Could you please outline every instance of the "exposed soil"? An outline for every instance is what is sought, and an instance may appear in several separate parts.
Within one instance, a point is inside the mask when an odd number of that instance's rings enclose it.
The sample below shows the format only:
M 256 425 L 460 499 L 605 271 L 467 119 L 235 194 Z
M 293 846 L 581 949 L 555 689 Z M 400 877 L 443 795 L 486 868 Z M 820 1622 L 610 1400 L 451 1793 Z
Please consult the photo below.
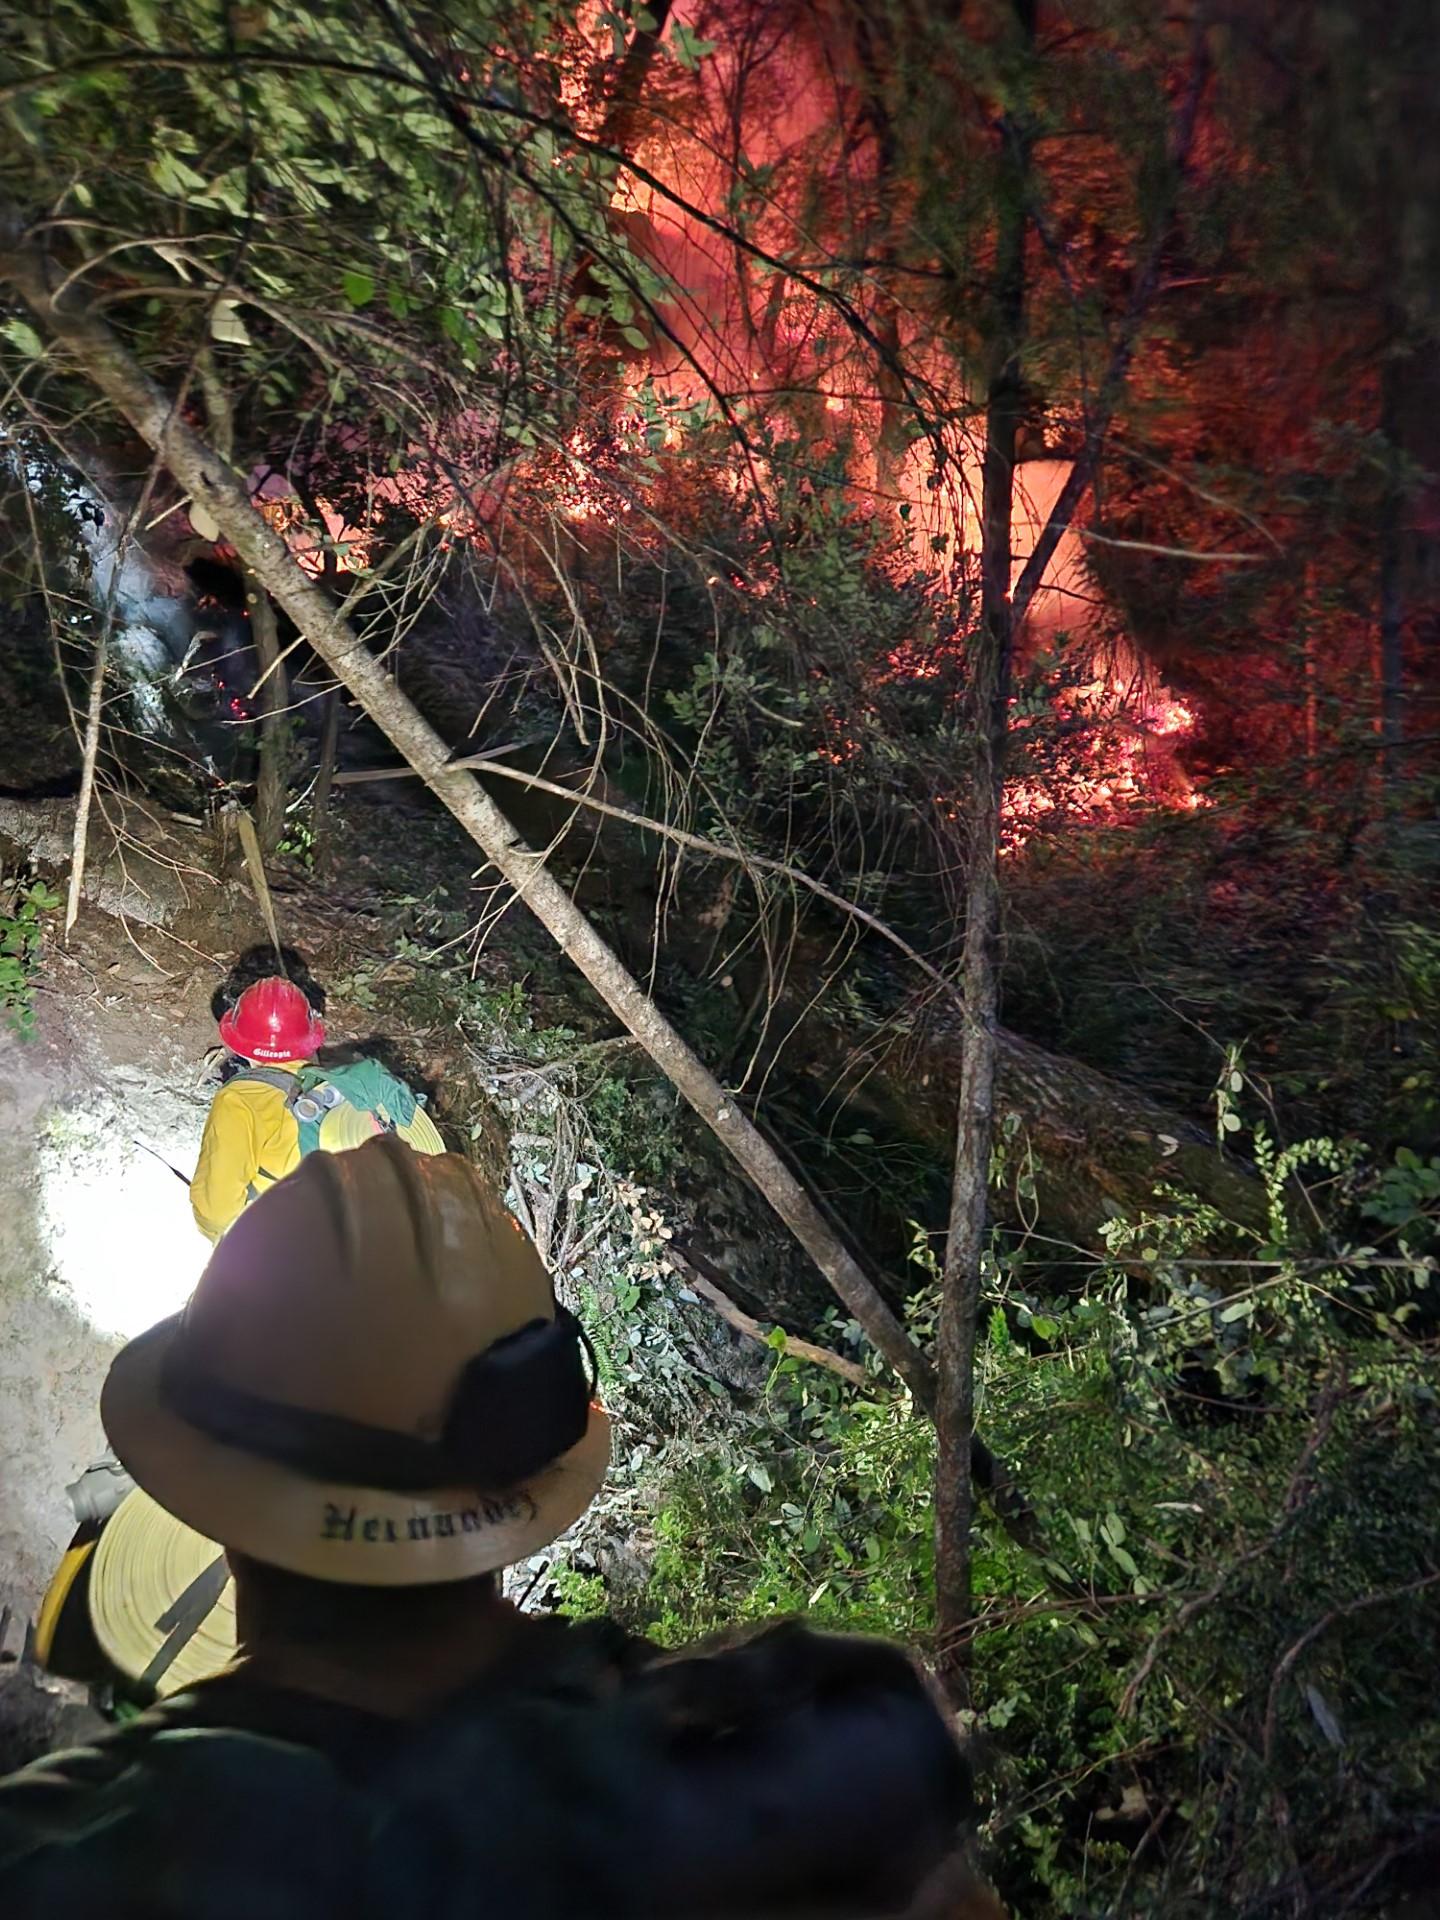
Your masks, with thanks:
M 74 1526 L 65 1487 L 104 1450 L 98 1396 L 110 1358 L 124 1337 L 179 1305 L 206 1252 L 190 1218 L 186 1191 L 155 1153 L 187 1172 L 193 1165 L 207 1102 L 196 1078 L 214 1034 L 208 1004 L 215 977 L 198 961 L 167 979 L 132 949 L 119 922 L 87 912 L 68 951 L 49 955 L 32 1037 L 0 1036 L 0 1563 L 0 1605 L 12 1611 L 5 1649 L 14 1659 Z M 7 1764 L 78 1732 L 83 1724 L 72 1690 L 51 1687 L 32 1670 L 11 1671 L 0 1693 L 0 1744 Z
M 185 1188 L 154 1153 L 187 1173 L 193 1166 L 207 1103 L 196 1078 L 215 1033 L 208 1004 L 215 980 L 197 966 L 167 980 L 130 950 L 128 964 L 110 951 L 122 929 L 97 914 L 68 952 L 51 955 L 31 1039 L 0 1038 L 0 1407 L 0 1602 L 31 1613 L 73 1528 L 64 1488 L 103 1448 L 97 1392 L 119 1340 L 175 1306 L 188 1263 L 198 1272 L 206 1247 L 192 1225 Z

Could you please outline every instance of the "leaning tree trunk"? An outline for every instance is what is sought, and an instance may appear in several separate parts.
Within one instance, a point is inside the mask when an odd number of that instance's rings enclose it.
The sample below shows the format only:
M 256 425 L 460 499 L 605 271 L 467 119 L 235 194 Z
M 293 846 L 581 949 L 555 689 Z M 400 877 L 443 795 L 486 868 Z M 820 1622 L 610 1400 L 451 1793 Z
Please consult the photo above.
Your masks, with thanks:
M 1263 1231 L 1268 1217 L 1265 1188 L 1251 1167 L 1218 1147 L 1214 1131 L 1122 1081 L 1032 1043 L 998 1028 L 994 1107 L 998 1118 L 1015 1117 L 1036 1190 L 1027 1210 L 1047 1235 L 1087 1252 L 1102 1251 L 1105 1220 L 1157 1205 L 1156 1188 L 1163 1184 L 1199 1200 L 1245 1232 Z M 887 1059 L 857 1058 L 847 1075 L 836 1082 L 833 1065 L 847 1039 L 817 1016 L 794 1040 L 853 1113 L 872 1117 L 887 1133 L 913 1139 L 937 1157 L 953 1148 L 956 1098 L 961 1079 L 963 1028 L 947 1009 L 932 1008 L 922 1024 Z
M 1053 1053 L 998 1027 L 995 1112 L 1016 1121 L 1034 1195 L 1026 1195 L 1025 1218 L 1082 1251 L 1103 1252 L 1105 1221 L 1151 1207 L 1162 1183 L 1203 1202 L 1247 1233 L 1262 1231 L 1268 1218 L 1265 1190 L 1252 1167 L 1218 1147 L 1215 1131 L 1136 1088 L 1067 1056 Z M 914 999 L 891 1006 L 871 1042 L 861 1047 L 843 1014 L 814 989 L 832 964 L 834 936 L 799 923 L 788 926 L 781 942 L 789 956 L 783 983 L 768 983 L 762 962 L 737 962 L 734 979 L 743 999 L 755 987 L 770 993 L 772 1042 L 756 1050 L 747 1075 L 753 1083 L 791 1087 L 807 1113 L 844 1106 L 851 1118 L 873 1121 L 887 1138 L 920 1146 L 935 1162 L 952 1165 L 964 1035 L 954 992 L 919 988 Z M 614 840 L 588 843 L 587 859 L 620 875 L 629 896 L 660 883 L 655 846 L 678 841 L 692 858 L 792 873 L 786 865 L 705 841 L 620 804 L 586 760 L 584 789 L 551 778 L 499 757 L 534 743 L 520 741 L 451 760 L 451 766 L 481 769 L 480 778 L 517 784 L 527 791 L 536 823 L 528 837 L 559 847 L 582 814 L 619 829 Z M 671 922 L 666 952 L 697 983 L 710 976 L 714 938 L 701 915 Z M 415 777 L 412 766 L 401 764 L 336 774 L 337 784 Z M 415 702 L 444 729 L 451 694 L 433 711 L 418 681 Z M 847 910 L 842 898 L 820 888 L 821 912 Z M 649 927 L 632 958 L 638 968 L 649 955 Z M 898 1281 L 885 1290 L 896 1301 L 909 1289 Z M 922 974 L 924 959 L 899 944 Z M 749 1294 L 757 1311 L 772 1304 Z M 792 1299 L 786 1311 L 805 1311 Z

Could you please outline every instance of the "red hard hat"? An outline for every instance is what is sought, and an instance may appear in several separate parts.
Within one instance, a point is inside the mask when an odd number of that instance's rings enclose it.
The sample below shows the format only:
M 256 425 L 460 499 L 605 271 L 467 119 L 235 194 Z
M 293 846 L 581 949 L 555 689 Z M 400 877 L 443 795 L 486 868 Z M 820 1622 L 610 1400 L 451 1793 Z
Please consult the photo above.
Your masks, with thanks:
M 324 1028 L 301 989 L 281 976 L 263 978 L 245 990 L 234 1007 L 219 1023 L 220 1038 L 230 1050 L 248 1059 L 263 1061 L 284 1061 L 313 1056 L 324 1043 Z

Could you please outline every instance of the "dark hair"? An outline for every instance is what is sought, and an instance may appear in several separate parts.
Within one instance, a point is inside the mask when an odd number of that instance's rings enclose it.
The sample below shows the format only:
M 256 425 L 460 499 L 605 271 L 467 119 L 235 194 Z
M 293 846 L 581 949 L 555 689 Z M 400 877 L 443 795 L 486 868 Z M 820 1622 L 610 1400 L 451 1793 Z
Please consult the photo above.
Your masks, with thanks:
M 256 1629 L 298 1645 L 326 1645 L 333 1647 L 389 1640 L 416 1640 L 451 1631 L 495 1603 L 499 1596 L 499 1575 L 490 1572 L 451 1582 L 406 1586 L 376 1586 L 343 1584 L 301 1575 L 232 1551 L 227 1554 L 249 1633 Z

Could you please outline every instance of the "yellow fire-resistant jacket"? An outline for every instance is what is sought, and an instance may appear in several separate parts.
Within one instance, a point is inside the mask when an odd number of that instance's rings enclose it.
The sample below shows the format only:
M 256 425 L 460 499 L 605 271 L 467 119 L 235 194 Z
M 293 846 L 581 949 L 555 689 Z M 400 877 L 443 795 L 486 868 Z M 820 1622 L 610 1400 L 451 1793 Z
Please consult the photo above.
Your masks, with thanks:
M 300 1162 L 299 1128 L 279 1088 L 238 1078 L 221 1086 L 212 1104 L 203 1135 L 198 1164 L 190 1189 L 192 1209 L 198 1227 L 212 1242 L 218 1240 L 254 1196 L 293 1170 Z M 306 1063 L 299 1060 L 274 1064 L 291 1073 Z

